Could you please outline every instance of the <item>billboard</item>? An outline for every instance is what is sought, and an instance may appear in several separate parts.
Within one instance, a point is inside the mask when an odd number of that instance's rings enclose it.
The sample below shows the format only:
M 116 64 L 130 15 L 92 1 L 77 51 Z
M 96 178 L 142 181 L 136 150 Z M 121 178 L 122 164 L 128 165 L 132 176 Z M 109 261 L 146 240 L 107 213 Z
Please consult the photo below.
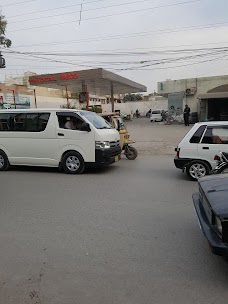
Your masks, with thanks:
M 30 96 L 24 95 L 15 94 L 16 108 L 19 109 L 25 109 L 30 108 Z M 13 94 L 7 93 L 3 93 L 3 101 L 1 100 L 3 110 L 4 109 L 14 108 L 14 101 Z

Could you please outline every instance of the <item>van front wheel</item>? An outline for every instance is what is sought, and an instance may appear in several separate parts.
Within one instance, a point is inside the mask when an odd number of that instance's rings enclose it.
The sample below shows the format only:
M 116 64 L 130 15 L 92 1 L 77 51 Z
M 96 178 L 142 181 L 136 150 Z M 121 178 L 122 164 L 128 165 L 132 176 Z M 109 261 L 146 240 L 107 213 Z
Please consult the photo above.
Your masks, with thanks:
M 205 162 L 198 160 L 194 161 L 192 161 L 186 168 L 186 172 L 189 178 L 194 181 L 198 180 L 200 178 L 205 176 L 209 174 L 210 170 L 209 166 Z
M 83 172 L 85 167 L 84 161 L 82 157 L 79 153 L 74 151 L 69 151 L 71 152 L 67 152 L 63 157 L 62 162 L 63 171 L 64 169 L 65 173 L 72 174 L 79 174 Z
M 9 167 L 9 163 L 7 155 L 2 151 L 0 151 L 0 171 L 7 171 Z

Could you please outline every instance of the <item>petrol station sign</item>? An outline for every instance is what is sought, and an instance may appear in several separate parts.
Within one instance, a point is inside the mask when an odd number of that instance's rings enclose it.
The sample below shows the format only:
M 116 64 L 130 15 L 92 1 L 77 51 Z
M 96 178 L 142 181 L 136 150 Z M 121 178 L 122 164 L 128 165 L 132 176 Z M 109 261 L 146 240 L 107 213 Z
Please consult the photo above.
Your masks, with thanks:
M 44 83 L 49 82 L 55 82 L 60 80 L 61 81 L 76 79 L 78 78 L 78 74 L 76 73 L 64 73 L 60 74 L 52 76 L 53 75 L 47 76 L 41 76 L 33 77 L 29 79 L 30 84 Z

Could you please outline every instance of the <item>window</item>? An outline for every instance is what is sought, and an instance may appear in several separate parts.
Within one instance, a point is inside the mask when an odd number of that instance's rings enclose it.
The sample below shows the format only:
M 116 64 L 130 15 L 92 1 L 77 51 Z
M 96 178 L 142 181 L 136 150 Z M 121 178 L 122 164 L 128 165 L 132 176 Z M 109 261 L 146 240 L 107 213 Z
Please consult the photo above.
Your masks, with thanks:
M 39 113 L 38 126 L 38 132 L 41 132 L 45 130 L 50 116 L 50 113 Z
M 100 129 L 111 129 L 112 127 L 100 116 L 93 112 L 88 112 L 84 111 L 79 113 L 88 120 L 95 128 Z
M 202 140 L 202 143 L 207 144 L 212 144 L 212 128 L 207 128 L 207 129 Z
M 122 119 L 123 118 L 114 118 L 113 120 L 115 125 L 115 129 L 120 130 L 125 130 L 126 128 Z
M 9 131 L 30 132 L 40 132 L 45 130 L 50 116 L 50 113 L 0 113 L 0 131 Z
M 228 128 L 226 127 L 208 127 L 206 131 L 202 141 L 202 143 L 213 144 L 228 144 Z
M 200 126 L 194 134 L 190 140 L 190 143 L 199 143 L 202 136 L 205 130 L 206 126 Z
M 161 111 L 159 110 L 155 111 L 152 111 L 152 114 L 161 114 Z
M 59 127 L 65 129 L 75 130 L 79 130 L 80 131 L 82 126 L 84 125 L 84 121 L 81 119 L 75 114 L 67 113 L 62 113 L 64 114 L 59 113 L 58 116 Z

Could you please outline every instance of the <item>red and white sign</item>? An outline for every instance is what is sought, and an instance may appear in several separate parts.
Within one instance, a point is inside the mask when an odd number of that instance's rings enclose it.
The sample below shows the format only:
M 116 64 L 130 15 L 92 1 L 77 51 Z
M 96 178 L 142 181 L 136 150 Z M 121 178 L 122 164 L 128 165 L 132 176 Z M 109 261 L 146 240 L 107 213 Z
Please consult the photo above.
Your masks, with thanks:
M 76 73 L 64 73 L 54 76 L 49 76 L 39 77 L 41 76 L 34 77 L 30 79 L 29 80 L 30 84 L 38 83 L 53 82 L 60 80 L 60 81 L 67 80 L 76 79 L 78 78 L 78 74 Z

